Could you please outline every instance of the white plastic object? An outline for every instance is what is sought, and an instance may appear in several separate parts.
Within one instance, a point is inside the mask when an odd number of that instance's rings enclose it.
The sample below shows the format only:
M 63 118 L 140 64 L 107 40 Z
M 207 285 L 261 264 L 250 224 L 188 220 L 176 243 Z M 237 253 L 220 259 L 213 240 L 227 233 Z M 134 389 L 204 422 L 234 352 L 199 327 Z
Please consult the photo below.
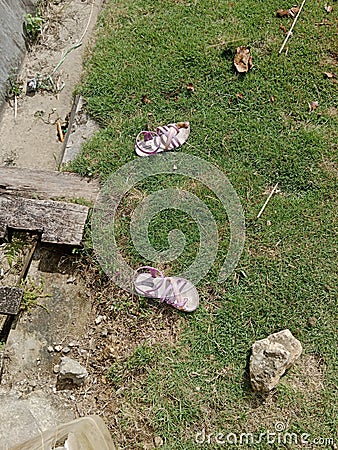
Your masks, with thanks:
M 10 450 L 53 450 L 59 448 L 69 450 L 117 450 L 109 432 L 103 420 L 99 416 L 93 415 L 77 419 L 68 423 L 60 425 L 52 429 L 43 432 L 37 437 L 11 448 Z

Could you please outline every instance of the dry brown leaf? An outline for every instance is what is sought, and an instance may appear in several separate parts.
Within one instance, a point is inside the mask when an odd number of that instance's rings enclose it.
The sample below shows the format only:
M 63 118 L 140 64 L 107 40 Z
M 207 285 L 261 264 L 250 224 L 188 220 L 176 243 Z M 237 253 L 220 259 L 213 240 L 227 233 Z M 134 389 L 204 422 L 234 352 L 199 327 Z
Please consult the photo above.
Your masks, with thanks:
M 274 102 L 275 101 L 275 97 L 273 96 L 271 96 L 270 99 L 271 102 Z
M 289 12 L 289 16 L 292 17 L 293 17 L 299 12 L 300 8 L 296 6 L 292 6 L 294 7 L 290 8 Z
M 277 12 L 277 16 L 280 17 L 288 17 L 289 15 L 289 10 L 287 10 L 279 9 Z
M 335 78 L 336 78 L 336 74 L 334 73 L 327 72 L 323 72 L 323 73 L 326 77 L 330 79 Z
M 287 31 L 287 30 L 285 26 L 281 24 L 280 27 L 280 28 L 285 34 Z
M 293 17 L 298 13 L 300 8 L 296 6 L 294 6 L 291 8 L 286 10 L 280 9 L 277 12 L 277 16 L 280 17 Z
M 241 93 L 237 93 L 236 96 L 240 99 L 241 99 L 245 96 Z
M 188 83 L 187 86 L 187 90 L 190 92 L 194 92 L 195 90 L 195 89 L 192 83 Z
M 318 101 L 313 101 L 308 103 L 309 109 L 310 112 L 318 108 L 319 104 Z
M 144 103 L 146 104 L 150 104 L 153 102 L 145 95 L 143 95 L 141 100 L 143 104 Z
M 250 53 L 250 49 L 244 46 L 239 46 L 241 47 L 237 47 L 236 52 L 234 59 L 234 65 L 238 73 L 244 73 L 249 72 L 247 71 L 253 67 L 253 65 L 252 58 Z
M 327 13 L 331 13 L 333 10 L 333 6 L 329 5 L 325 5 L 325 7 L 324 7 Z

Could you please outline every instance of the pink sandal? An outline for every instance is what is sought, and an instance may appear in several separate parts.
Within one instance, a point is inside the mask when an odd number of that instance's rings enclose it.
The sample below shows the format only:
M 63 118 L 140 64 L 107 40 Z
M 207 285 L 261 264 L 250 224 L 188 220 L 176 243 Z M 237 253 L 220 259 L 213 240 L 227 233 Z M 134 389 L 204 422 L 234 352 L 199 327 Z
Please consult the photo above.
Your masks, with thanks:
M 159 298 L 161 302 L 165 302 L 175 308 L 187 312 L 191 312 L 197 309 L 199 305 L 199 295 L 194 285 L 188 280 L 178 277 L 166 277 L 157 269 L 150 266 L 143 266 L 136 270 L 134 282 L 136 292 L 139 294 L 149 298 Z
M 190 133 L 190 126 L 189 122 L 178 122 L 162 126 L 157 128 L 156 132 L 150 131 L 142 131 L 136 136 L 135 149 L 138 156 L 148 156 L 165 151 L 175 150 L 184 144 L 188 138 Z

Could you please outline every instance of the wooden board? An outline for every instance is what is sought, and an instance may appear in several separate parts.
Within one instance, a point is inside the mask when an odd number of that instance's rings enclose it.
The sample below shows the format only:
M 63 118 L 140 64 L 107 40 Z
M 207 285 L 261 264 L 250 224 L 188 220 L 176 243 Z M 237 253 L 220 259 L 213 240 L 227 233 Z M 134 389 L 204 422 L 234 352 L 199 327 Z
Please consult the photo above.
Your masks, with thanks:
M 84 228 L 89 211 L 88 207 L 76 204 L 45 200 L 35 200 L 26 198 L 3 195 L 0 198 L 0 237 L 4 238 L 6 234 L 7 228 L 31 231 L 41 233 L 41 242 L 77 246 L 81 245 Z
M 15 315 L 18 313 L 19 309 L 23 296 L 23 290 L 17 287 L 0 286 L 0 314 L 9 315 Z
M 0 196 L 3 194 L 9 194 L 22 197 L 41 199 L 69 200 L 70 201 L 81 198 L 94 203 L 99 192 L 100 186 L 97 180 L 91 180 L 87 178 L 83 178 L 76 174 L 61 172 L 51 172 L 39 170 L 32 170 L 20 169 L 13 167 L 0 167 Z

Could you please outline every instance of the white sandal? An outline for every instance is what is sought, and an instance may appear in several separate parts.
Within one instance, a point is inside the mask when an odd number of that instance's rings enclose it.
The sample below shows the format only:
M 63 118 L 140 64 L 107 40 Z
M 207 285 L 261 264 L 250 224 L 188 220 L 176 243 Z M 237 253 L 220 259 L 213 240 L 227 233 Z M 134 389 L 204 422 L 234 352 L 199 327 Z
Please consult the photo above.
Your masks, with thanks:
M 197 309 L 199 305 L 199 295 L 197 289 L 190 281 L 180 277 L 166 277 L 157 269 L 150 266 L 144 266 L 136 270 L 134 282 L 136 292 L 139 294 L 149 298 L 157 298 L 175 308 L 187 312 L 191 312 Z M 143 271 L 147 269 L 147 273 Z

